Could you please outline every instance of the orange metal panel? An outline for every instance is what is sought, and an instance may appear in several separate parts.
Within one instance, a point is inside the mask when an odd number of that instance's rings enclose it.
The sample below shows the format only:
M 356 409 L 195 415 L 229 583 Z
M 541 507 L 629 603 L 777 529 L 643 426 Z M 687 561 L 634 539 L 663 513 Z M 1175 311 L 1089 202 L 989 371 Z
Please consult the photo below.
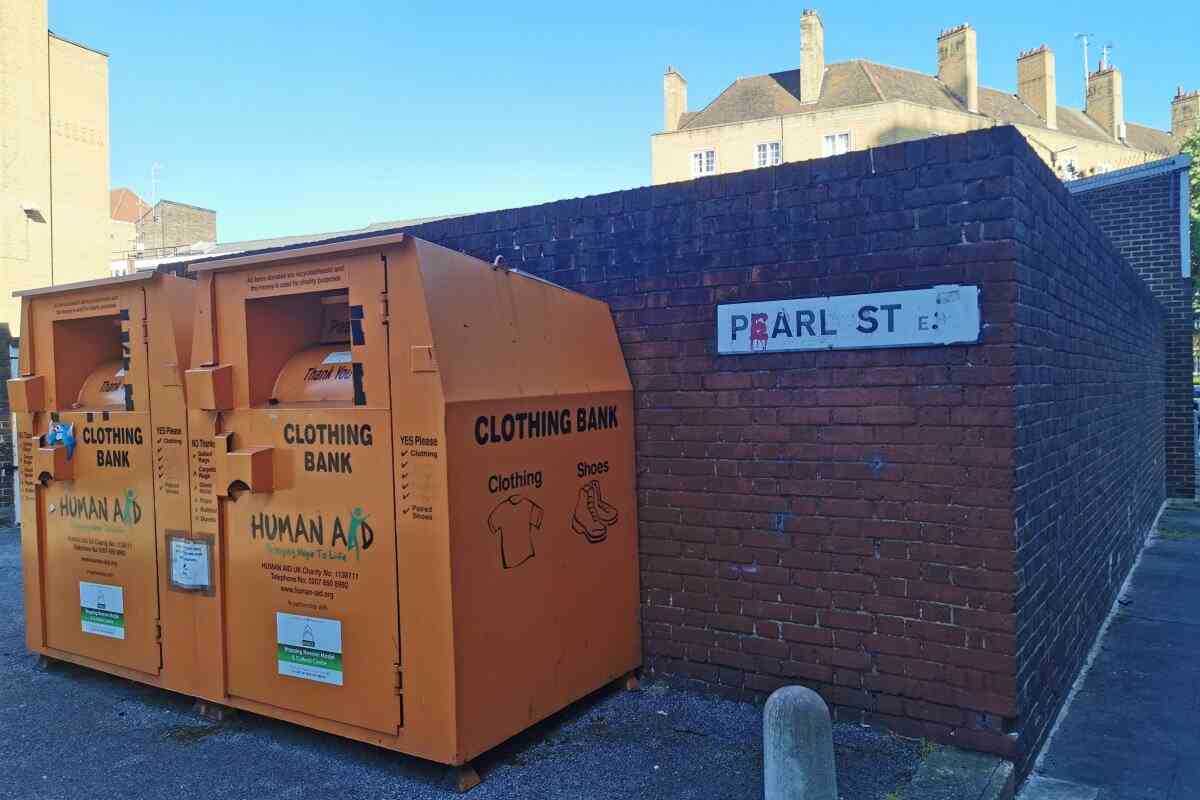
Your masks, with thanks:
M 32 377 L 16 378 L 10 379 L 7 383 L 8 396 L 11 411 L 15 413 L 23 413 L 43 411 L 45 407 L 45 379 L 41 376 L 30 376 Z
M 456 756 L 468 760 L 641 663 L 638 622 L 637 524 L 634 485 L 632 390 L 607 305 L 528 276 L 495 269 L 467 256 L 417 240 L 413 244 L 444 403 L 440 450 L 445 460 L 445 513 L 448 519 L 455 687 Z M 407 633 L 405 596 L 402 582 L 402 633 Z
M 189 388 L 193 536 L 212 535 L 219 553 L 228 695 L 221 702 L 447 763 L 462 763 L 639 664 L 631 388 L 608 309 L 603 303 L 405 236 L 321 246 L 310 251 L 271 253 L 204 265 Z
M 54 657 L 431 759 L 458 765 L 639 664 L 631 388 L 606 305 L 409 237 L 383 237 L 209 265 L 198 283 L 156 275 L 34 292 L 25 297 L 18 421 L 28 645 Z M 46 439 L 52 423 L 71 427 Z
M 135 277 L 56 287 L 25 293 L 22 312 L 29 334 L 22 339 L 21 362 L 27 381 L 44 385 L 41 407 L 17 415 L 22 500 L 22 550 L 26 579 L 27 639 L 30 649 L 191 694 L 224 694 L 220 687 L 204 687 L 203 666 L 194 656 L 219 629 L 205 625 L 197 604 L 220 610 L 215 598 L 190 591 L 163 598 L 170 574 L 167 535 L 188 533 L 187 435 L 182 380 L 190 354 L 194 281 L 149 272 Z M 63 435 L 46 436 L 55 425 Z
M 191 407 L 198 409 L 215 411 L 230 410 L 234 407 L 232 366 L 226 364 L 190 369 L 185 372 L 185 383 Z
M 234 408 L 214 423 L 211 449 L 194 454 L 195 472 L 204 475 L 202 516 L 217 519 L 223 546 L 226 609 L 226 639 L 230 701 L 257 703 L 395 736 L 402 720 L 395 684 L 399 649 L 396 604 L 396 558 L 386 335 L 379 309 L 385 286 L 384 265 L 376 256 L 329 264 L 289 264 L 217 273 L 212 316 L 217 344 L 200 346 L 221 356 L 231 367 Z M 347 320 L 355 314 L 353 337 Z M 270 481 L 262 475 L 269 461 Z
M 140 283 L 31 296 L 25 302 L 48 305 L 50 314 L 35 313 L 35 336 L 51 346 L 42 352 L 54 354 L 47 370 L 55 419 L 49 424 L 65 428 L 67 442 L 39 448 L 33 473 L 45 484 L 36 489 L 39 525 L 27 534 L 38 537 L 44 609 L 45 646 L 156 675 L 161 664 L 158 637 L 158 570 L 153 497 L 153 456 L 147 398 L 147 350 L 139 333 L 147 310 Z M 90 374 L 113 359 L 129 362 L 130 383 L 120 411 L 73 411 Z M 54 459 L 56 470 L 46 470 L 45 454 Z
M 34 452 L 34 464 L 33 473 L 42 482 L 53 480 L 58 481 L 71 481 L 74 476 L 74 463 L 69 459 L 68 449 L 62 445 L 53 447 L 35 447 Z

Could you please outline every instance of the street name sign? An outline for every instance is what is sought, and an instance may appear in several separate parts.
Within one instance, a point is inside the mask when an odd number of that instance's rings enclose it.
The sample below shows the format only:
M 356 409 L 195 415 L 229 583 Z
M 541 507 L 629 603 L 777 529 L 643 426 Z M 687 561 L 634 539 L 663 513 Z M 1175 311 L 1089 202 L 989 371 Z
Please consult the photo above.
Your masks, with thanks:
M 717 350 L 719 355 L 735 355 L 812 350 L 882 348 L 943 345 L 978 342 L 981 330 L 979 286 L 943 285 L 924 289 L 811 298 L 759 301 L 717 305 Z

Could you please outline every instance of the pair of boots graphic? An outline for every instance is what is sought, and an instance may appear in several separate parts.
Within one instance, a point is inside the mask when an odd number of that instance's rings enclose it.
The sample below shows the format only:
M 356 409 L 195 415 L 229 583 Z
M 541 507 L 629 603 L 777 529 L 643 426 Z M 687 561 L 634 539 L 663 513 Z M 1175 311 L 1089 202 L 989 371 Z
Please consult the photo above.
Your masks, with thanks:
M 599 543 L 606 539 L 609 527 L 617 522 L 618 512 L 616 508 L 604 501 L 598 481 L 593 480 L 581 486 L 572 520 L 572 527 L 575 532 L 583 536 L 591 543 Z

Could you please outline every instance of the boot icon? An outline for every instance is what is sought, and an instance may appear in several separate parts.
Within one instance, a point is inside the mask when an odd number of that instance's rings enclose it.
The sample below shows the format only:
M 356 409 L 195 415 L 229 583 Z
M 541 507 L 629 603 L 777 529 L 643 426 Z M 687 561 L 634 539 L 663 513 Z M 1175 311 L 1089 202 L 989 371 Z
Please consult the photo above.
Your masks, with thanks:
M 618 513 L 614 507 L 603 501 L 598 483 L 594 479 L 580 488 L 576 505 L 571 522 L 573 530 L 586 538 L 589 543 L 599 543 L 607 539 L 608 527 L 617 521 Z
M 594 515 L 606 526 L 611 526 L 617 522 L 619 514 L 616 508 L 603 499 L 600 486 L 597 480 L 592 480 L 590 484 L 591 492 L 595 507 Z

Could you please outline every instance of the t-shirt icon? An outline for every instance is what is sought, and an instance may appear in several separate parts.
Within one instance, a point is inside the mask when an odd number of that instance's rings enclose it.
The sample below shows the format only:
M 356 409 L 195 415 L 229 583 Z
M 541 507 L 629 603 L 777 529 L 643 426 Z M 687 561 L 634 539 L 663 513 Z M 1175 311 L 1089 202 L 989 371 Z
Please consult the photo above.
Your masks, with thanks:
M 534 557 L 533 531 L 541 528 L 543 516 L 543 508 L 528 498 L 518 494 L 509 496 L 503 500 L 493 509 L 488 518 L 488 526 L 491 533 L 499 536 L 502 561 L 504 569 L 510 569 L 520 565 Z

